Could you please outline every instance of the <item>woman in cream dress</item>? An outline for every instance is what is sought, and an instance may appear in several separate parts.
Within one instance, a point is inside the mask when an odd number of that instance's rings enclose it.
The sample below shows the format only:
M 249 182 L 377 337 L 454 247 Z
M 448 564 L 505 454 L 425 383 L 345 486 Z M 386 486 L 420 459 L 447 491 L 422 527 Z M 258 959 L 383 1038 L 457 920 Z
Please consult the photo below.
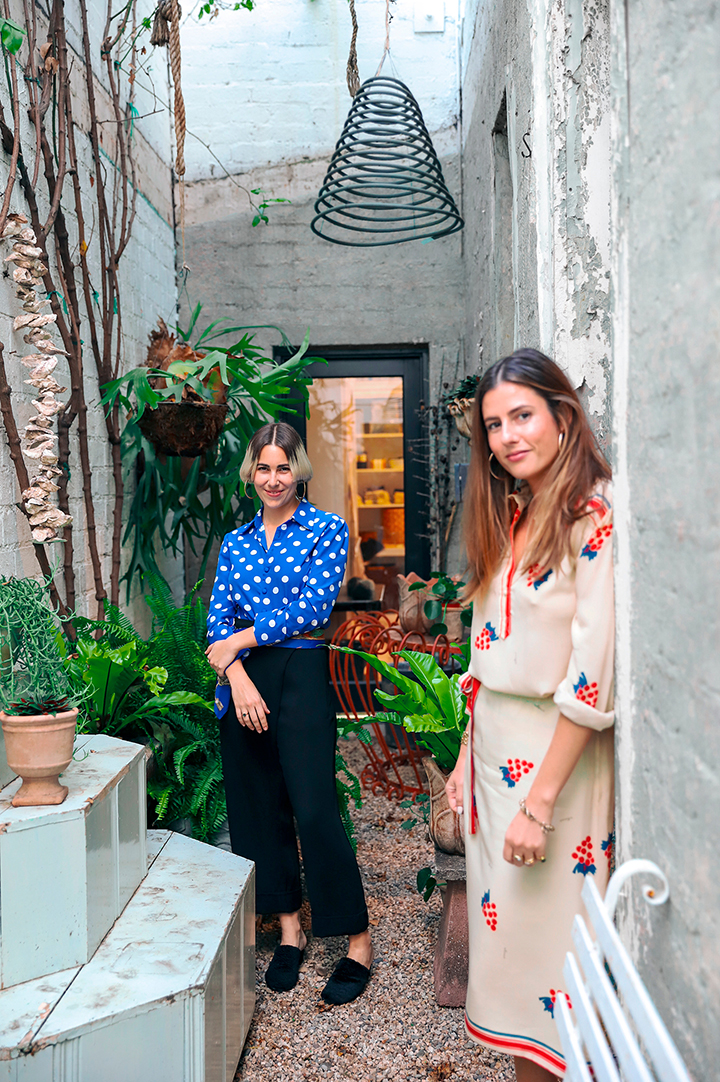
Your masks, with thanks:
M 474 609 L 471 665 L 465 680 L 471 718 L 464 747 L 447 785 L 451 806 L 465 809 L 470 956 L 466 1025 L 471 1038 L 514 1056 L 518 1082 L 544 1082 L 563 1076 L 565 1068 L 554 1019 L 556 998 L 564 993 L 562 971 L 574 915 L 583 909 L 580 892 L 587 874 L 604 894 L 613 847 L 613 598 L 610 471 L 595 442 L 575 392 L 560 368 L 535 350 L 521 350 L 490 368 L 479 384 L 474 413 L 472 462 L 467 496 L 466 535 Z

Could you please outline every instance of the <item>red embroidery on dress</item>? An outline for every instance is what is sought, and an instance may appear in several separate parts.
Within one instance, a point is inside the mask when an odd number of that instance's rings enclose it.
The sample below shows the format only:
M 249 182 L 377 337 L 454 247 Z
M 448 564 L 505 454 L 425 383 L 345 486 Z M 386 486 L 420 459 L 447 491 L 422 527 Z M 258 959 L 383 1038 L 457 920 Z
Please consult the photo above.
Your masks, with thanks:
M 547 570 L 543 575 L 541 565 L 536 563 L 529 568 L 527 574 L 527 586 L 532 587 L 536 590 L 548 580 L 552 573 L 552 569 Z
M 582 550 L 580 556 L 585 556 L 591 561 L 596 558 L 598 552 L 600 551 L 608 537 L 612 534 L 612 523 L 598 527 Z
M 577 683 L 573 685 L 574 692 L 577 699 L 595 709 L 598 699 L 599 690 L 597 682 L 588 683 L 586 675 L 582 672 Z
M 578 873 L 584 876 L 588 874 L 595 874 L 597 870 L 594 864 L 591 837 L 588 835 L 577 847 L 571 858 L 577 861 L 572 873 Z
M 538 997 L 540 1002 L 543 1003 L 544 1010 L 552 1014 L 551 1015 L 554 1019 L 554 1010 L 558 994 L 559 995 L 564 995 L 570 1010 L 572 1010 L 572 1004 L 568 994 L 559 989 L 558 990 L 550 989 L 549 996 Z
M 497 912 L 495 904 L 490 902 L 490 896 L 489 891 L 486 891 L 481 900 L 483 914 L 490 929 L 494 931 L 497 929 Z
M 523 774 L 527 774 L 534 767 L 534 763 L 523 760 L 515 759 L 507 759 L 507 766 L 499 766 L 503 780 L 507 783 L 509 788 L 513 788 L 521 778 Z
M 614 831 L 609 834 L 607 839 L 601 843 L 601 847 L 607 858 L 609 867 L 611 866 L 614 854 L 615 835 Z
M 479 650 L 485 650 L 489 649 L 491 642 L 498 641 L 498 635 L 489 620 L 481 631 L 480 635 L 475 637 L 475 647 Z

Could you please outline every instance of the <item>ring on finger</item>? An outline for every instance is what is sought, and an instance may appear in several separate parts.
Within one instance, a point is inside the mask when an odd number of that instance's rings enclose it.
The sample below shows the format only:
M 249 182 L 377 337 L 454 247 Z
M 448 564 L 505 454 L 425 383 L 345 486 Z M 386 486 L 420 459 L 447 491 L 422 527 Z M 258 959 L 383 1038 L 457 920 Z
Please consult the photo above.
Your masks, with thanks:
M 535 858 L 532 858 L 528 860 L 527 859 L 523 861 L 524 865 L 527 866 L 532 866 L 535 862 Z
M 521 864 L 523 863 L 523 859 L 521 855 L 519 854 L 514 854 L 513 859 L 517 864 Z

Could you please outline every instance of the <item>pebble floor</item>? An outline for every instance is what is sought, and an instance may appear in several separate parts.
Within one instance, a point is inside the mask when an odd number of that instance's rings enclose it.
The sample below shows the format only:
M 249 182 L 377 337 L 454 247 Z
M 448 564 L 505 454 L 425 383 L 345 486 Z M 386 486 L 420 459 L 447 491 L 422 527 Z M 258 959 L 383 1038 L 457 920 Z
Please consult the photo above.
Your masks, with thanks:
M 262 979 L 278 940 L 279 925 L 275 919 L 258 925 L 257 933 L 257 1007 L 234 1082 L 294 1082 L 347 1080 L 409 1082 L 471 1082 L 515 1082 L 512 1061 L 470 1041 L 465 1034 L 462 1009 L 438 1007 L 434 1001 L 433 958 L 441 911 L 439 891 L 426 904 L 416 890 L 416 871 L 433 863 L 433 850 L 421 820 L 410 832 L 400 826 L 410 813 L 381 795 L 363 794 L 363 808 L 353 811 L 358 843 L 358 858 L 366 893 L 376 956 L 372 976 L 364 995 L 351 1005 L 327 1008 L 319 995 L 337 960 L 345 954 L 346 938 L 313 939 L 309 934 L 310 918 L 306 902 L 303 908 L 303 922 L 309 940 L 298 984 L 290 993 L 271 993 Z M 356 738 L 341 743 L 344 756 L 358 775 L 367 761 Z

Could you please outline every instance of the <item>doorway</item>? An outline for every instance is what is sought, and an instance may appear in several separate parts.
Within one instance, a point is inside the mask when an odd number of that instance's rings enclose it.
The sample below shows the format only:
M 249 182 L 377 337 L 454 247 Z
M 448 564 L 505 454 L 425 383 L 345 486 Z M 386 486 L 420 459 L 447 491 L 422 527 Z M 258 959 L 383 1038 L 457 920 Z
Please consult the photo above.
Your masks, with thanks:
M 428 489 L 427 435 L 423 432 L 422 409 L 427 387 L 427 348 L 419 347 L 383 349 L 343 349 L 312 346 L 311 354 L 327 358 L 327 364 L 317 363 L 307 368 L 314 381 L 309 390 L 309 418 L 297 415 L 288 418 L 304 438 L 315 475 L 308 486 L 308 498 L 323 509 L 341 515 L 348 523 L 350 538 L 347 578 L 370 578 L 376 585 L 376 594 L 383 597 L 383 608 L 397 608 L 398 601 L 397 575 L 414 571 L 424 579 L 430 576 L 430 544 L 427 509 Z M 287 355 L 278 350 L 277 359 Z

